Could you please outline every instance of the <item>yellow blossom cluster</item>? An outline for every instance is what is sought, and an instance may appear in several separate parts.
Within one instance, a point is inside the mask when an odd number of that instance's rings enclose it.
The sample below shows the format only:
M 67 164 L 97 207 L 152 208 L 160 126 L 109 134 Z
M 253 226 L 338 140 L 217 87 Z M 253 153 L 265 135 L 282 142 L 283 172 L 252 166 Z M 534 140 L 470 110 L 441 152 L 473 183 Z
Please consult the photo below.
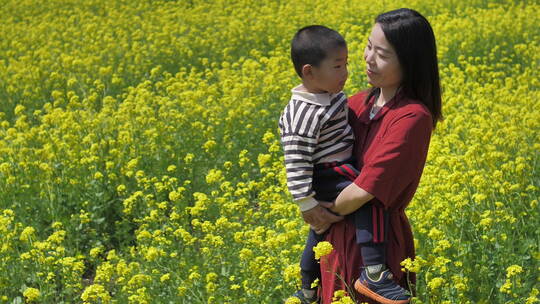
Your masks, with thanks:
M 325 256 L 329 255 L 333 250 L 333 248 L 332 244 L 326 241 L 321 241 L 323 242 L 319 242 L 313 249 L 313 250 L 315 254 L 315 259 L 319 260 L 320 259 Z
M 290 41 L 296 30 L 308 24 L 324 24 L 341 32 L 349 44 L 350 77 L 345 89 L 349 96 L 367 87 L 362 55 L 375 15 L 399 7 L 412 7 L 428 17 L 437 38 L 445 118 L 434 132 L 421 183 L 407 213 L 414 231 L 417 256 L 403 261 L 403 271 L 417 272 L 416 303 L 536 303 L 538 298 L 539 273 L 540 121 L 539 93 L 540 31 L 536 17 L 540 5 L 534 1 L 440 0 L 334 1 L 330 10 L 327 1 L 200 1 L 142 1 L 54 0 L 50 1 L 6 0 L 0 8 L 0 244 L 0 303 L 282 303 L 299 287 L 299 260 L 308 230 L 288 192 L 276 120 L 290 96 L 290 89 L 299 82 L 289 58 Z M 353 295 L 338 290 L 333 303 L 354 303 Z M 318 257 L 331 253 L 332 244 L 322 243 L 317 247 Z

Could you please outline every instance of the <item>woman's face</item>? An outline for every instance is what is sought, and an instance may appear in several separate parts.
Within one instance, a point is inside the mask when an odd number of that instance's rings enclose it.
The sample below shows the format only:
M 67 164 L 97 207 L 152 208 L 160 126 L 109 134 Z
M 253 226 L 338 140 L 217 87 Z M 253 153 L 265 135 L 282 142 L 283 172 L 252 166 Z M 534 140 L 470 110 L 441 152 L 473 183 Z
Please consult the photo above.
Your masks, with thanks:
M 402 78 L 402 73 L 399 61 L 396 53 L 392 45 L 388 42 L 380 25 L 376 23 L 373 28 L 371 34 L 368 39 L 368 43 L 364 51 L 364 56 L 367 66 L 367 75 L 368 81 L 372 86 L 380 88 L 397 88 L 400 86 Z

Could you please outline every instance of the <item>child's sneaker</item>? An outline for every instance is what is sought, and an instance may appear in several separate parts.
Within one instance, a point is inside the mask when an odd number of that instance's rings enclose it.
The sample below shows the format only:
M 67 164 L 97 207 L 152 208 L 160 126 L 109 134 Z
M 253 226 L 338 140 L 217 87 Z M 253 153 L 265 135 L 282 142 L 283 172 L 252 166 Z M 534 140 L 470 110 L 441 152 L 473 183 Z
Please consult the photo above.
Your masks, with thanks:
M 300 299 L 300 303 L 303 304 L 315 304 L 319 303 L 318 297 L 316 292 L 314 293 L 312 297 L 306 297 L 306 296 L 302 290 L 299 290 L 291 297 Z
M 380 277 L 376 280 L 372 280 L 368 275 L 366 269 L 363 269 L 359 278 L 355 283 L 355 288 L 359 293 L 383 304 L 400 304 L 409 303 L 410 299 L 409 293 L 392 279 L 394 277 L 388 268 L 380 273 Z

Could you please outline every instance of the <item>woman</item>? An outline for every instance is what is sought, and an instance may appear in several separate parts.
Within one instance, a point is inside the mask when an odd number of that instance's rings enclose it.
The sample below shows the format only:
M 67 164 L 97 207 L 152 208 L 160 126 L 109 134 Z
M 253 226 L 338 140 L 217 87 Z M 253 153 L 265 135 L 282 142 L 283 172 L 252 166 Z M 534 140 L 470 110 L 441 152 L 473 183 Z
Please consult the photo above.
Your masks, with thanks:
M 338 197 L 332 210 L 343 215 L 350 214 L 368 202 L 374 207 L 373 222 L 379 221 L 385 223 L 379 231 L 374 231 L 374 238 L 383 243 L 389 275 L 383 279 L 392 280 L 404 288 L 414 291 L 410 283 L 415 284 L 415 275 L 401 272 L 400 262 L 408 257 L 414 258 L 414 247 L 412 231 L 404 211 L 416 191 L 426 159 L 432 130 L 441 118 L 441 96 L 434 34 L 427 20 L 416 11 L 409 9 L 399 9 L 379 15 L 376 19 L 364 53 L 367 69 L 367 77 L 372 89 L 358 93 L 349 99 L 349 122 L 353 128 L 355 136 L 354 153 L 360 173 L 353 184 L 344 189 Z M 362 302 L 401 303 L 409 302 L 385 297 L 383 288 L 359 277 L 362 264 L 358 247 L 355 243 L 355 229 L 349 217 L 332 226 L 326 240 L 333 244 L 335 251 L 321 262 L 322 282 L 322 303 L 330 303 L 335 290 L 354 288 L 363 293 L 355 296 Z M 373 294 L 366 293 L 366 289 L 370 290 Z

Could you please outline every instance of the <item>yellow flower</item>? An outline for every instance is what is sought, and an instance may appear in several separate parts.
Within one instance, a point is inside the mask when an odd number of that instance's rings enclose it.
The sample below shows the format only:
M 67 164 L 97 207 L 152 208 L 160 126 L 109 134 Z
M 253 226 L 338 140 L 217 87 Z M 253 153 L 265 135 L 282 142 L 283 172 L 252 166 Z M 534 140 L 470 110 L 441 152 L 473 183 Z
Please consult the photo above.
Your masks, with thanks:
M 96 258 L 104 251 L 104 247 L 103 246 L 99 246 L 99 247 L 92 248 L 89 253 L 90 256 L 94 258 Z
M 131 159 L 126 165 L 126 168 L 129 170 L 133 170 L 138 164 L 138 159 L 134 158 L 135 159 Z
M 517 265 L 510 265 L 506 270 L 506 277 L 509 278 L 510 278 L 519 274 L 523 272 L 523 268 L 521 266 Z
M 32 287 L 25 289 L 24 293 L 23 291 L 23 296 L 25 297 L 28 302 L 32 302 L 38 300 L 41 294 L 39 290 L 35 288 L 30 288 Z
M 208 140 L 204 145 L 203 143 L 203 149 L 208 153 L 217 145 L 216 141 L 212 140 Z
M 221 170 L 213 169 L 211 169 L 206 176 L 206 181 L 208 184 L 212 184 L 222 182 L 224 179 L 224 177 Z
M 428 284 L 429 289 L 433 291 L 438 289 L 444 285 L 445 281 L 443 278 L 439 277 L 434 277 L 436 278 L 431 279 Z
M 163 282 L 168 281 L 170 278 L 170 274 L 168 273 L 166 274 L 165 274 L 160 277 L 160 281 Z
M 506 280 L 504 284 L 499 288 L 499 291 L 503 293 L 510 294 L 512 293 L 512 287 L 513 285 L 511 281 L 510 280 Z
M 159 257 L 164 255 L 164 251 L 155 247 L 150 247 L 146 249 L 144 256 L 147 261 L 153 261 L 157 259 Z
M 206 275 L 206 281 L 209 282 L 214 282 L 217 278 L 218 277 L 216 273 L 212 272 L 211 272 Z
M 355 303 L 350 296 L 348 296 L 346 291 L 344 290 L 337 290 L 336 292 L 335 290 L 332 300 L 331 304 L 353 304 Z
M 141 274 L 136 274 L 128 281 L 127 286 L 133 289 L 137 288 L 141 288 L 143 286 L 148 282 L 151 281 L 151 277 L 149 275 Z
M 436 253 L 439 253 L 445 251 L 445 250 L 450 248 L 451 246 L 450 242 L 448 240 L 444 239 L 443 240 L 439 240 L 437 243 L 437 245 L 434 249 L 435 254 Z
M 492 222 L 493 222 L 492 218 L 486 217 L 488 218 L 485 218 L 481 219 L 479 223 L 481 227 L 488 228 L 490 225 L 491 227 Z
M 192 271 L 194 272 L 191 272 L 188 278 L 189 278 L 189 280 L 195 281 L 200 279 L 201 277 L 201 275 L 196 271 Z
M 249 162 L 249 158 L 247 156 L 248 150 L 247 150 L 243 149 L 245 150 L 240 151 L 239 156 L 239 161 L 238 163 L 240 167 L 242 167 Z
M 117 259 L 119 257 L 116 255 L 116 251 L 117 250 L 113 249 L 108 252 L 106 260 L 107 259 L 109 261 Z
M 540 300 L 538 297 L 538 296 L 540 293 L 540 292 L 537 288 L 533 288 L 530 293 L 529 297 L 527 299 L 525 304 L 531 304 L 540 302 Z
M 184 296 L 186 293 L 188 289 L 186 288 L 188 287 L 183 286 L 179 286 L 177 289 L 179 297 L 180 296 Z
M 299 298 L 295 297 L 289 297 L 285 302 L 285 304 L 301 304 L 301 302 Z
M 184 156 L 184 161 L 186 165 L 191 164 L 194 158 L 194 154 L 191 153 L 187 153 L 185 157 Z
M 151 295 L 176 288 L 181 301 L 196 303 L 201 296 L 208 303 L 263 303 L 271 297 L 282 297 L 300 281 L 298 259 L 307 230 L 287 192 L 287 177 L 276 121 L 298 79 L 294 76 L 286 34 L 312 19 L 333 24 L 345 36 L 351 50 L 364 49 L 372 23 L 373 13 L 387 11 L 399 1 L 338 1 L 336 5 L 348 9 L 324 11 L 325 1 L 315 0 L 308 9 L 287 3 L 246 1 L 192 1 L 171 6 L 167 1 L 127 1 L 111 6 L 93 0 L 90 14 L 82 0 L 5 5 L 12 18 L 4 18 L 0 30 L 6 43 L 0 49 L 0 187 L 2 203 L 14 211 L 0 210 L 0 265 L 10 265 L 10 271 L 22 273 L 31 269 L 36 275 L 31 285 L 39 288 L 41 295 L 35 302 L 47 302 L 52 286 L 62 286 L 62 297 L 89 303 L 121 302 L 152 303 Z M 479 289 L 477 297 L 531 304 L 538 299 L 537 276 L 540 253 L 535 243 L 510 243 L 516 235 L 526 240 L 535 238 L 538 214 L 538 161 L 540 122 L 537 25 L 533 17 L 539 9 L 538 1 L 434 1 L 415 1 L 427 16 L 436 33 L 444 117 L 431 136 L 427 160 L 416 195 L 406 211 L 415 231 L 416 258 L 402 261 L 403 270 L 419 272 L 417 303 L 470 303 L 465 294 Z M 9 286 L 18 286 L 17 275 L 0 279 L 0 302 L 8 302 Z M 351 95 L 361 90 L 366 80 L 364 73 L 355 73 L 344 89 Z M 80 286 L 87 258 L 97 265 L 92 286 Z M 351 52 L 351 71 L 366 70 L 361 52 Z M 66 256 L 76 244 L 89 249 L 88 256 Z M 502 282 L 488 281 L 489 273 L 507 271 Z M 348 303 L 349 297 L 342 291 L 334 303 Z M 60 221 L 51 230 L 47 223 Z M 498 284 L 498 295 L 491 290 Z
M 182 196 L 179 192 L 175 191 L 171 191 L 170 193 L 169 191 L 169 199 L 173 202 L 180 200 L 182 197 Z
M 59 244 L 63 241 L 66 235 L 66 232 L 63 230 L 59 230 L 54 232 L 50 235 L 47 240 L 49 242 Z
M 444 235 L 444 233 L 438 229 L 434 227 L 429 231 L 429 232 L 428 236 L 432 239 L 437 240 L 443 237 Z
M 295 281 L 300 279 L 300 268 L 299 264 L 293 264 L 286 267 L 283 272 L 283 275 L 285 282 L 289 283 L 290 282 L 295 282 Z
M 19 239 L 22 241 L 27 241 L 34 235 L 35 231 L 34 227 L 28 226 L 21 232 Z
M 125 193 L 126 189 L 126 186 L 122 184 L 121 184 L 119 185 L 118 185 L 116 189 L 119 194 L 121 194 Z
M 108 291 L 102 285 L 98 284 L 93 284 L 89 286 L 85 288 L 85 289 L 81 295 L 81 299 L 86 303 L 110 303 L 111 299 L 111 297 Z
M 321 241 L 323 242 L 319 242 L 313 249 L 313 250 L 315 254 L 315 259 L 320 259 L 320 258 L 330 254 L 333 250 L 333 247 L 331 243 L 326 241 Z
M 259 167 L 263 168 L 271 159 L 271 155 L 269 154 L 260 154 L 259 153 L 258 158 Z
M 19 105 L 16 106 L 14 110 L 14 114 L 17 116 L 19 116 L 27 109 L 24 106 L 19 104 Z
M 216 283 L 212 282 L 210 282 L 206 284 L 206 291 L 211 294 L 214 293 L 217 287 Z

